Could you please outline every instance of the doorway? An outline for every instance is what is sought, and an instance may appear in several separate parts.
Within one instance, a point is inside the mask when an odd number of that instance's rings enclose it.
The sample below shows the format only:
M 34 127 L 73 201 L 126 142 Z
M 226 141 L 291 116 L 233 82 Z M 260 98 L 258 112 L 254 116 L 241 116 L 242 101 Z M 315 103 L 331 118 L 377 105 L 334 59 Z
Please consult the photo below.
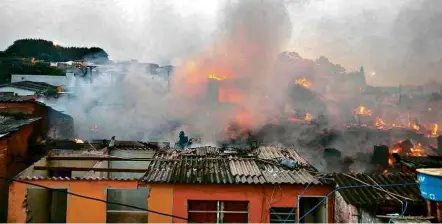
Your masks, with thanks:
M 299 197 L 298 204 L 299 213 L 299 217 L 298 218 L 305 216 L 305 217 L 298 221 L 301 223 L 326 223 L 328 222 L 327 201 L 324 196 L 301 196 L 303 197 Z M 313 207 L 318 206 L 315 208 Z M 304 215 L 307 214 L 306 216 Z

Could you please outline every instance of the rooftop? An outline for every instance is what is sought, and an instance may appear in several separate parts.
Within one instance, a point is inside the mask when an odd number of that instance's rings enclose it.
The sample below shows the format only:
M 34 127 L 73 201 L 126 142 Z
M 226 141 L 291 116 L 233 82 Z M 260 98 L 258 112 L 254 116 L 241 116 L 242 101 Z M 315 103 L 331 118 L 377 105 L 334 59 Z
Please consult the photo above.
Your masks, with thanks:
M 27 90 L 34 91 L 40 91 L 53 88 L 57 88 L 57 86 L 54 86 L 44 82 L 23 81 L 22 81 L 18 82 L 9 83 L 1 85 L 0 86 L 1 87 L 13 87 Z
M 424 199 L 421 196 L 418 184 L 410 186 L 402 186 L 386 187 L 381 188 L 394 194 L 388 194 L 381 190 L 379 190 L 374 187 L 365 187 L 341 189 L 339 192 L 348 204 L 363 206 L 376 206 L 381 204 L 386 205 L 396 205 L 401 203 L 393 197 L 403 197 L 410 198 L 409 203 L 424 203 Z M 334 180 L 339 187 L 352 186 L 362 186 L 367 184 L 372 185 L 404 184 L 407 183 L 417 183 L 417 179 L 415 175 L 407 174 L 361 174 L 334 174 Z M 395 195 L 397 196 L 390 196 Z
M 22 127 L 40 119 L 41 118 L 17 118 L 6 116 L 0 116 L 0 134 L 2 134 L 1 138 L 2 137 L 6 134 L 17 131 Z
M 417 157 L 416 157 L 406 156 L 405 157 L 401 157 L 401 159 L 400 163 L 414 170 L 414 169 L 427 168 L 441 168 L 442 166 L 442 157 L 438 156 Z
M 39 161 L 18 176 L 23 179 L 47 179 L 68 180 L 113 179 L 138 180 L 145 183 L 189 183 L 212 184 L 306 184 L 312 182 L 312 184 L 324 184 L 314 178 L 315 169 L 299 156 L 294 149 L 289 149 L 273 147 L 260 147 L 247 154 L 238 154 L 233 151 L 209 146 L 192 148 L 184 150 L 179 150 L 167 147 L 148 147 L 156 144 L 152 143 L 124 141 L 117 141 L 113 150 L 104 147 L 106 143 L 101 140 L 88 143 L 70 145 L 66 143 L 57 145 L 61 148 L 53 149 L 46 157 Z M 289 159 L 296 162 L 293 168 L 280 163 L 280 159 Z M 70 176 L 51 176 L 49 172 L 71 172 Z M 82 149 L 68 149 L 79 145 Z

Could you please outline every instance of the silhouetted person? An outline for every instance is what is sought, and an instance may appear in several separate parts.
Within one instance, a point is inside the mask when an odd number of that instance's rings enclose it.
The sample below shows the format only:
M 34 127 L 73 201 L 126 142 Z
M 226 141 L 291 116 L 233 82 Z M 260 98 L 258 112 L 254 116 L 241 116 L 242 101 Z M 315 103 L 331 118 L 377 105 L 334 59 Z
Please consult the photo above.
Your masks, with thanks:
M 177 148 L 183 149 L 187 147 L 189 144 L 189 140 L 187 136 L 186 137 L 184 131 L 181 131 L 179 134 L 179 140 L 176 144 Z
M 115 136 L 113 136 L 110 141 L 108 145 L 109 150 L 110 149 L 113 149 L 115 146 Z

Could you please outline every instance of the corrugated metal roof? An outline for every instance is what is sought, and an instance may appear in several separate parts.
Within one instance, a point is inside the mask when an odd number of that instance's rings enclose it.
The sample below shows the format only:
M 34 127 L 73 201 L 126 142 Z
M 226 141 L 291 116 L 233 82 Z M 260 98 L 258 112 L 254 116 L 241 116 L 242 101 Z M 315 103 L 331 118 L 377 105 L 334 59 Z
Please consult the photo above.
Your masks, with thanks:
M 401 164 L 402 164 L 412 169 L 427 168 L 441 168 L 442 166 L 442 157 L 433 156 L 423 157 L 419 157 L 403 156 L 405 157 L 401 157 Z
M 9 83 L 1 85 L 0 86 L 1 87 L 13 87 L 18 88 L 35 91 L 45 90 L 51 88 L 57 88 L 57 86 L 51 85 L 47 83 L 43 82 L 25 81 L 22 81 L 18 82 Z
M 215 155 L 219 153 L 219 148 L 210 146 L 205 146 L 203 147 L 199 147 L 195 148 L 196 150 L 196 155 L 201 156 L 211 155 Z
M 276 147 L 267 146 L 263 147 L 259 147 L 258 158 L 270 160 L 288 159 L 291 158 L 304 165 L 309 165 L 309 163 L 297 153 L 295 149 L 289 148 L 284 148 Z
M 163 156 L 158 160 L 152 161 L 145 175 L 142 180 L 149 183 L 201 183 L 224 184 L 280 184 L 304 184 L 312 182 L 314 184 L 321 184 L 321 182 L 314 179 L 314 178 L 306 169 L 294 170 L 286 170 L 281 166 L 262 161 L 258 159 L 250 158 L 197 158 L 190 156 L 182 156 L 177 159 L 161 159 L 165 157 Z
M 340 174 L 334 174 L 334 180 L 339 187 L 350 186 L 361 186 L 366 185 L 361 182 L 374 185 L 377 184 L 381 185 L 394 184 L 417 183 L 416 175 L 404 174 L 346 174 L 348 175 Z M 371 187 L 361 187 L 357 188 L 340 189 L 339 192 L 348 204 L 357 205 L 367 205 L 390 204 L 400 204 L 400 202 L 386 193 Z M 384 187 L 384 189 L 395 194 L 412 199 L 411 203 L 423 203 L 424 201 L 420 193 L 418 185 L 411 186 Z
M 0 117 L 0 134 L 4 134 L 9 132 L 13 132 L 18 130 L 23 126 L 30 124 L 33 122 L 38 120 L 42 118 L 37 118 L 19 119 L 15 119 L 12 117 Z
M 68 181 L 82 181 L 86 180 L 95 181 L 106 180 L 125 181 L 131 181 L 138 180 L 138 178 L 132 177 L 119 177 L 115 178 L 97 177 L 57 177 L 37 176 L 19 176 L 15 178 L 19 180 L 27 180 L 31 181 L 40 180 L 49 180 Z

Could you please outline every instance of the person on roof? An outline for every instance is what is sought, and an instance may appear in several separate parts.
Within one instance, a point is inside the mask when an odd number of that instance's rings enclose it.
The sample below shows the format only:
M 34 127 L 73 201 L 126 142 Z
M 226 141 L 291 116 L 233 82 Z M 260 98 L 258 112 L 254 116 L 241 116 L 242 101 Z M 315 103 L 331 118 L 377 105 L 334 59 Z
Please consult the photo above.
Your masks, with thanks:
M 115 146 L 115 136 L 112 136 L 112 137 L 108 145 L 109 150 L 110 149 L 113 149 Z

